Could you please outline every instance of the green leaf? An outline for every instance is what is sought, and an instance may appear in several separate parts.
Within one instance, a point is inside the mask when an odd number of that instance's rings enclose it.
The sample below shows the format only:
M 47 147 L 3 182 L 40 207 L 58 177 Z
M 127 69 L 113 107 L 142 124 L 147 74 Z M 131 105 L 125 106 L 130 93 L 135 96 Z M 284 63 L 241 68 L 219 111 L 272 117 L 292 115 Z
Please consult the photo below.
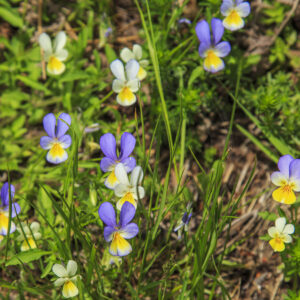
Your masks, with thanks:
M 22 28 L 24 24 L 22 19 L 18 14 L 18 13 L 10 8 L 6 7 L 0 7 L 0 17 L 1 17 L 10 24 L 15 27 L 17 27 Z
M 90 75 L 85 72 L 79 71 L 76 72 L 68 73 L 63 76 L 60 80 L 60 82 L 70 82 L 70 81 L 86 79 L 90 77 Z
M 45 92 L 47 95 L 51 94 L 50 90 L 47 89 L 44 85 L 29 78 L 21 75 L 17 75 L 16 78 L 21 81 L 27 86 L 31 87 L 33 90 L 37 90 Z
M 17 254 L 6 262 L 5 266 L 18 265 L 22 264 L 23 263 L 28 263 L 32 261 L 36 260 L 45 255 L 51 254 L 51 252 L 38 249 L 33 249 L 27 251 L 21 252 Z
M 116 59 L 117 59 L 117 56 L 114 50 L 107 44 L 105 46 L 105 52 L 108 62 L 110 63 Z

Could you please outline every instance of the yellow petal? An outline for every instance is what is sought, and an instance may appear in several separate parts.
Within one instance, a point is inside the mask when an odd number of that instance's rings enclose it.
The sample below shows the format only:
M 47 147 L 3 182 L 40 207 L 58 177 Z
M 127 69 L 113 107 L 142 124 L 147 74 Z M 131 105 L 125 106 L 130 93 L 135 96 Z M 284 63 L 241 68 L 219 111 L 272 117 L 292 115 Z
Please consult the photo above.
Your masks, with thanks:
M 131 203 L 136 209 L 137 205 L 132 193 L 131 192 L 127 192 L 118 202 L 117 208 L 120 210 L 121 210 L 121 208 L 125 202 L 128 202 Z
M 207 55 L 204 61 L 204 65 L 206 70 L 219 70 L 223 65 L 223 61 L 217 56 L 213 50 L 208 50 L 206 54 Z
M 277 188 L 274 192 L 273 190 L 272 196 L 275 201 L 286 204 L 291 204 L 295 203 L 296 199 L 296 197 L 293 191 L 289 185 L 286 185 L 279 188 Z
M 234 9 L 230 12 L 230 13 L 224 20 L 224 26 L 233 30 L 236 29 L 242 28 L 244 24 L 243 20 L 240 16 L 238 12 Z
M 73 297 L 77 295 L 78 295 L 78 289 L 75 284 L 71 281 L 70 280 L 64 283 L 64 284 L 62 293 L 65 298 L 68 298 Z
M 52 55 L 49 59 L 49 60 L 48 64 L 47 69 L 50 74 L 58 75 L 64 72 L 65 68 L 65 67 L 64 63 L 63 63 L 54 56 Z
M 285 247 L 285 245 L 281 238 L 277 237 L 278 238 L 275 238 L 269 241 L 269 243 L 274 250 L 275 251 L 280 252 L 284 251 Z
M 115 177 L 115 173 L 114 170 L 113 170 L 106 179 L 105 184 L 108 188 L 113 189 L 114 189 L 114 188 L 119 182 L 116 176 Z
M 0 213 L 0 230 L 1 234 L 7 234 L 8 230 L 9 219 L 4 213 Z
M 131 245 L 117 232 L 115 232 L 113 238 L 112 242 L 110 246 L 110 252 L 112 255 L 123 256 L 128 255 L 132 250 Z
M 28 242 L 28 244 L 26 240 L 24 240 L 21 246 L 21 251 L 28 251 L 26 250 L 37 248 L 36 244 L 33 238 L 27 238 Z M 30 244 L 30 248 L 29 246 Z
M 140 66 L 137 76 L 138 79 L 141 80 L 142 80 L 146 77 L 147 73 L 144 69 L 145 68 L 143 68 Z
M 50 155 L 54 158 L 58 157 L 61 158 L 62 158 L 64 154 L 64 150 L 61 146 L 60 143 L 54 143 L 52 146 L 51 150 L 50 148 Z
M 125 86 L 118 95 L 117 98 L 118 103 L 122 105 L 127 106 L 132 104 L 136 101 L 136 97 L 132 91 L 127 87 Z

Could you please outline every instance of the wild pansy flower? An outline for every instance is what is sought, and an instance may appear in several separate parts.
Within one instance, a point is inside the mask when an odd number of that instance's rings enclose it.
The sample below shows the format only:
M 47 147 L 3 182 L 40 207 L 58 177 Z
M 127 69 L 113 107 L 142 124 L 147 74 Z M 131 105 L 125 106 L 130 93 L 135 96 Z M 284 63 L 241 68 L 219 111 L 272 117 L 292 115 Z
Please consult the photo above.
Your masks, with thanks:
M 126 64 L 126 73 L 125 75 L 124 65 L 118 58 L 111 63 L 110 67 L 112 72 L 116 78 L 113 82 L 112 87 L 113 91 L 118 94 L 116 99 L 119 104 L 123 106 L 130 106 L 136 102 L 136 96 L 134 93 L 138 91 L 140 83 L 137 77 L 140 68 L 139 64 L 136 60 L 130 59 Z
M 116 150 L 116 140 L 114 136 L 110 133 L 104 134 L 100 139 L 100 147 L 105 156 L 100 163 L 100 167 L 103 172 L 110 172 L 109 176 L 106 179 L 104 183 L 106 187 L 113 190 L 118 183 L 118 179 L 115 175 L 115 166 L 121 162 L 125 166 L 126 172 L 130 172 L 135 166 L 136 162 L 134 158 L 130 156 L 133 151 L 135 146 L 136 140 L 133 135 L 127 132 L 124 132 L 121 137 L 120 146 L 120 153 L 121 154 L 117 155 Z
M 177 224 L 177 225 L 174 230 L 174 232 L 177 232 L 178 230 L 178 239 L 181 239 L 182 237 L 182 232 L 185 231 L 187 232 L 188 231 L 188 227 L 190 220 L 192 216 L 191 207 L 191 203 L 189 203 L 186 210 L 187 210 L 184 214 L 182 218 Z
M 129 181 L 127 173 L 123 163 L 118 163 L 115 168 L 115 175 L 119 182 L 115 187 L 114 192 L 117 197 L 122 198 L 117 202 L 116 206 L 118 210 L 121 210 L 122 206 L 127 202 L 131 203 L 136 209 L 137 206 L 137 199 L 141 199 L 145 196 L 145 192 L 143 187 L 139 186 L 143 179 L 143 171 L 140 166 L 136 166 L 132 171 L 131 176 Z
M 290 243 L 292 242 L 292 238 L 289 234 L 293 234 L 295 229 L 293 224 L 286 224 L 286 219 L 283 217 L 280 218 L 277 218 L 275 222 L 275 227 L 273 226 L 268 229 L 268 233 L 272 239 L 269 242 L 274 251 L 280 252 L 285 250 L 285 243 Z
M 126 240 L 134 237 L 138 234 L 139 230 L 137 224 L 133 223 L 128 223 L 134 218 L 135 212 L 135 208 L 131 203 L 127 202 L 123 205 L 120 214 L 120 219 L 118 225 L 116 222 L 116 216 L 115 211 L 111 203 L 105 202 L 100 205 L 98 213 L 101 220 L 107 225 L 104 229 L 104 237 L 107 242 L 111 242 L 109 249 L 110 254 L 116 256 L 125 256 L 129 254 L 132 250 L 131 246 Z
M 278 164 L 279 171 L 272 173 L 271 178 L 272 183 L 279 187 L 272 194 L 274 200 L 286 204 L 292 204 L 296 201 L 296 197 L 294 191 L 299 193 L 300 189 L 300 159 L 295 159 L 290 155 L 284 155 L 279 159 Z
M 182 18 L 178 20 L 178 24 L 184 24 L 191 25 L 192 23 L 189 19 L 185 18 Z
M 9 185 L 7 181 L 2 187 L 1 190 L 1 195 L 0 216 L 0 235 L 8 235 L 9 219 Z M 14 202 L 16 203 L 12 203 L 12 207 L 11 218 L 13 218 L 20 213 L 21 209 L 18 203 Z M 11 201 L 13 200 L 15 192 L 15 188 L 11 183 L 10 188 Z M 12 222 L 11 221 L 10 233 L 13 233 L 16 229 L 16 225 Z
M 37 222 L 34 222 L 29 226 L 25 224 L 22 224 L 22 228 L 17 228 L 17 229 L 20 234 L 17 239 L 19 241 L 23 241 L 22 245 L 21 246 L 21 251 L 28 251 L 26 250 L 37 248 L 37 246 L 35 240 L 37 240 L 41 238 L 41 233 L 39 232 L 40 226 L 41 225 Z M 24 233 L 26 235 L 26 239 L 24 235 Z M 23 228 L 23 232 L 22 230 Z M 27 242 L 26 240 L 27 238 Z
M 247 17 L 250 13 L 251 8 L 249 3 L 242 0 L 223 0 L 223 2 L 221 6 L 221 11 L 222 15 L 226 17 L 223 21 L 223 24 L 226 29 L 233 31 L 240 29 L 244 26 L 244 22 L 243 18 Z
M 54 283 L 55 287 L 59 287 L 63 285 L 62 295 L 66 298 L 74 297 L 79 294 L 78 293 L 78 289 L 76 285 L 77 278 L 81 276 L 79 275 L 75 275 L 77 271 L 77 264 L 74 260 L 69 260 L 67 264 L 67 268 L 60 264 L 54 264 L 52 268 L 52 270 L 55 274 L 55 275 L 59 277 Z
M 142 59 L 142 48 L 140 45 L 136 44 L 133 46 L 132 52 L 128 47 L 122 49 L 120 53 L 120 56 L 122 60 L 126 63 L 132 59 L 136 60 L 139 64 L 139 70 L 137 76 L 137 78 L 141 81 L 147 76 L 147 72 L 145 70 L 146 67 L 148 66 L 149 62 L 148 60 Z
M 64 47 L 66 43 L 67 38 L 65 32 L 62 31 L 57 34 L 52 48 L 52 43 L 50 38 L 47 33 L 42 33 L 39 38 L 39 42 L 40 46 L 44 51 L 44 57 L 46 62 L 48 62 L 47 66 L 47 70 L 50 74 L 54 75 L 58 75 L 64 72 L 65 70 L 65 64 L 62 62 L 66 60 L 68 56 L 68 52 Z
M 210 29 L 208 23 L 204 20 L 200 21 L 196 26 L 195 30 L 199 40 L 200 40 L 200 45 L 198 50 L 200 57 L 204 58 L 204 69 L 209 72 L 215 73 L 221 70 L 225 67 L 223 60 L 219 57 L 224 57 L 228 55 L 231 49 L 229 42 L 224 41 L 220 42 L 224 32 L 224 28 L 220 19 L 213 18 L 211 22 L 212 34 L 212 38 L 211 40 Z
M 56 126 L 56 119 L 53 113 L 49 113 L 43 118 L 43 122 L 44 128 L 48 136 L 41 137 L 40 142 L 40 146 L 44 149 L 49 151 L 46 157 L 47 161 L 54 164 L 58 164 L 67 160 L 68 156 L 67 152 L 64 150 L 71 146 L 72 140 L 70 135 L 65 135 L 71 123 L 71 118 L 68 114 L 64 113 L 60 114 L 57 121 L 57 129 Z

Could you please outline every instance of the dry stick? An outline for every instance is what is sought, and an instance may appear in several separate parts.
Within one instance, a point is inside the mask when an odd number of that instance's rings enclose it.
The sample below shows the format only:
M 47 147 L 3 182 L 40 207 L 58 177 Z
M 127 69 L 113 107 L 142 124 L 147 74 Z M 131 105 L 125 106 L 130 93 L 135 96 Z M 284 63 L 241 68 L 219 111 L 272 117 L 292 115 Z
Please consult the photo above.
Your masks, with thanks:
M 39 0 L 38 3 L 38 29 L 39 35 L 43 33 L 42 26 L 42 14 L 43 0 Z M 40 48 L 41 57 L 42 71 L 42 79 L 45 80 L 46 80 L 46 71 L 45 66 L 44 53 L 42 48 Z

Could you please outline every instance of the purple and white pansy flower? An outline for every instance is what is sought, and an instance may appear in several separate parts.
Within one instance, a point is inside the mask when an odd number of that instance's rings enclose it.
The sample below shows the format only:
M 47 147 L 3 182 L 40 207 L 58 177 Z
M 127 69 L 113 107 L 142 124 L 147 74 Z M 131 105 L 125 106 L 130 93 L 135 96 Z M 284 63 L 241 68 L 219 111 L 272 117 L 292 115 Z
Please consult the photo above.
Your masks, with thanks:
M 106 179 L 104 185 L 110 189 L 114 189 L 119 182 L 115 174 L 115 167 L 118 163 L 122 163 L 127 171 L 125 172 L 130 172 L 136 165 L 136 160 L 130 156 L 133 151 L 135 147 L 136 140 L 133 135 L 127 132 L 124 132 L 121 137 L 120 146 L 120 153 L 121 154 L 117 155 L 116 148 L 116 140 L 113 134 L 109 133 L 104 134 L 100 139 L 100 147 L 105 156 L 100 163 L 100 167 L 103 172 L 110 172 L 109 176 Z
M 8 233 L 9 221 L 9 204 L 10 198 L 12 202 L 15 192 L 15 188 L 11 183 L 10 188 L 10 192 L 11 198 L 10 196 L 9 198 L 9 185 L 7 181 L 2 187 L 1 190 L 1 195 L 0 216 L 0 235 L 7 235 Z M 14 202 L 16 203 L 12 203 L 12 207 L 11 218 L 13 218 L 20 213 L 21 209 L 18 203 Z M 11 233 L 13 233 L 16 229 L 16 225 L 12 222 L 11 221 L 10 232 Z
M 100 218 L 106 226 L 104 229 L 104 237 L 107 242 L 111 242 L 109 249 L 109 254 L 116 256 L 126 256 L 132 251 L 132 247 L 125 239 L 130 239 L 134 237 L 138 234 L 139 230 L 138 226 L 134 223 L 130 223 L 133 218 L 134 218 L 136 210 L 132 204 L 128 202 L 125 202 L 121 209 L 119 223 L 116 223 L 116 214 L 112 204 L 108 202 L 105 202 L 100 205 L 98 213 Z
M 49 151 L 46 157 L 47 161 L 54 164 L 58 164 L 63 162 L 67 160 L 68 155 L 65 149 L 69 148 L 72 142 L 71 136 L 65 134 L 68 130 L 71 123 L 71 117 L 66 113 L 60 114 L 57 120 L 57 126 L 56 123 L 56 119 L 54 113 L 49 113 L 44 117 L 43 122 L 44 128 L 48 136 L 41 137 L 40 142 L 40 146 L 44 149 Z
M 231 50 L 230 44 L 226 41 L 220 42 L 224 33 L 224 27 L 220 19 L 213 18 L 211 22 L 212 36 L 211 38 L 209 25 L 207 21 L 203 20 L 198 23 L 195 28 L 197 36 L 200 41 L 200 45 L 198 50 L 200 57 L 204 58 L 204 69 L 209 72 L 215 73 L 223 69 L 226 66 L 221 58 L 227 56 Z

